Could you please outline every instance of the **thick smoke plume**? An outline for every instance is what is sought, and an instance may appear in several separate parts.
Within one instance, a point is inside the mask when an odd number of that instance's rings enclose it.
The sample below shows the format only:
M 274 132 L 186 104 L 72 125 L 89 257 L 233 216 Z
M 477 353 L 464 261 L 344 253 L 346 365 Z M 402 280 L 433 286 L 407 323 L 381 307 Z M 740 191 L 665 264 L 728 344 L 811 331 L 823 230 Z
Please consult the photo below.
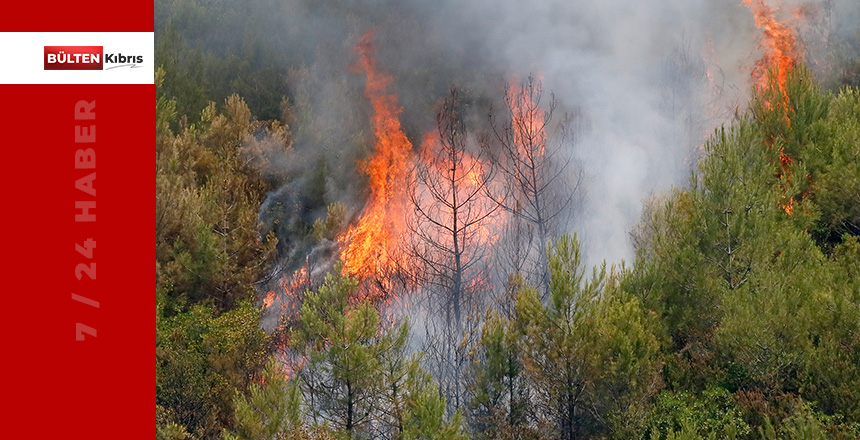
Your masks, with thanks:
M 373 30 L 379 66 L 395 78 L 390 90 L 398 95 L 403 127 L 416 146 L 422 134 L 434 125 L 437 106 L 453 84 L 462 91 L 472 130 L 487 130 L 490 107 L 499 105 L 509 80 L 534 75 L 559 103 L 556 112 L 573 114 L 572 133 L 563 147 L 584 176 L 585 196 L 570 212 L 561 232 L 580 232 L 588 262 L 631 260 L 633 249 L 628 233 L 639 219 L 643 201 L 673 185 L 684 185 L 700 154 L 700 147 L 713 129 L 742 112 L 752 86 L 750 74 L 761 55 L 762 36 L 749 9 L 738 1 L 666 0 L 643 2 L 624 0 L 551 0 L 528 2 L 478 0 L 346 2 L 291 0 L 270 6 L 260 27 L 262 40 L 282 51 L 290 72 L 291 110 L 295 147 L 287 163 L 295 178 L 273 194 L 262 210 L 263 221 L 272 222 L 271 206 L 282 204 L 280 221 L 309 223 L 325 214 L 324 203 L 344 201 L 354 217 L 364 208 L 363 177 L 356 169 L 356 161 L 367 155 L 372 145 L 371 106 L 363 94 L 365 77 L 357 72 L 355 45 L 366 31 Z M 840 75 L 838 61 L 857 54 L 860 4 L 853 0 L 823 0 L 811 2 L 771 2 L 779 17 L 795 26 L 809 66 L 825 83 Z M 324 184 L 323 200 L 313 212 L 301 209 L 314 185 Z M 293 260 L 303 260 L 308 248 L 293 249 Z M 322 169 L 318 183 L 307 170 Z

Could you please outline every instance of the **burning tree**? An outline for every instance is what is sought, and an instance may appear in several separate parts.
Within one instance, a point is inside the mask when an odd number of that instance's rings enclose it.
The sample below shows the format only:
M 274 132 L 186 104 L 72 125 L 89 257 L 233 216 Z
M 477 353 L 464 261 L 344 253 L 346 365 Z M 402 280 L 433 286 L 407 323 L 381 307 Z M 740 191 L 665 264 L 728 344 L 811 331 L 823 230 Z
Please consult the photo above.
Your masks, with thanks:
M 549 145 L 546 131 L 552 120 L 557 101 L 552 96 L 547 111 L 540 107 L 543 94 L 542 85 L 530 76 L 518 87 L 514 86 L 506 88 L 504 100 L 505 121 L 500 126 L 494 119 L 491 112 L 490 121 L 498 149 L 487 143 L 486 150 L 499 152 L 495 160 L 509 191 L 501 197 L 490 193 L 491 198 L 505 211 L 513 216 L 508 236 L 514 243 L 509 247 L 522 253 L 509 255 L 508 264 L 515 271 L 523 273 L 542 288 L 544 298 L 549 294 L 549 275 L 547 255 L 547 245 L 557 229 L 559 219 L 566 211 L 571 202 L 578 194 L 581 182 L 581 174 L 564 191 L 560 190 L 571 159 L 559 160 L 558 154 L 560 150 Z M 567 136 L 564 123 L 560 130 L 562 144 Z
M 373 155 L 360 166 L 369 179 L 370 197 L 359 221 L 340 236 L 337 240 L 342 247 L 341 258 L 348 273 L 363 280 L 374 276 L 379 281 L 382 292 L 374 296 L 387 297 L 391 286 L 387 285 L 393 275 L 401 269 L 402 262 L 400 258 L 401 239 L 406 231 L 405 221 L 407 204 L 406 183 L 409 179 L 409 171 L 413 158 L 412 145 L 401 127 L 399 116 L 401 110 L 396 95 L 388 92 L 388 86 L 392 81 L 392 77 L 378 71 L 371 41 L 373 32 L 364 33 L 356 49 L 359 54 L 358 68 L 366 74 L 365 96 L 371 101 L 374 113 L 371 120 L 375 139 Z
M 795 30 L 786 22 L 776 19 L 776 11 L 763 0 L 744 0 L 744 4 L 750 9 L 754 16 L 756 25 L 762 32 L 763 36 L 761 46 L 765 51 L 750 74 L 755 86 L 755 93 L 751 108 L 754 116 L 769 133 L 765 142 L 766 146 L 778 152 L 779 170 L 778 176 L 786 181 L 779 203 L 787 214 L 791 215 L 794 210 L 794 196 L 789 189 L 794 169 L 793 163 L 797 148 L 781 141 L 786 133 L 791 131 L 792 121 L 797 105 L 789 100 L 788 80 L 796 73 L 795 69 L 803 55 Z
M 422 146 L 421 159 L 415 168 L 415 181 L 411 191 L 411 200 L 414 212 L 409 228 L 410 236 L 410 252 L 418 268 L 418 284 L 424 287 L 426 308 L 429 313 L 427 350 L 438 370 L 443 393 L 448 396 L 451 408 L 459 407 L 463 402 L 465 368 L 467 364 L 468 336 L 476 334 L 477 322 L 473 319 L 482 304 L 481 293 L 490 290 L 487 275 L 489 249 L 495 240 L 498 205 L 486 195 L 493 192 L 492 183 L 493 168 L 483 160 L 480 150 L 474 157 L 469 151 L 469 139 L 466 127 L 460 112 L 460 102 L 457 90 L 452 89 L 450 98 L 445 100 L 437 117 L 437 134 L 428 134 Z
M 789 72 L 793 70 L 799 59 L 803 56 L 803 52 L 798 44 L 795 31 L 786 23 L 776 19 L 774 9 L 764 0 L 744 0 L 743 4 L 749 8 L 754 16 L 756 25 L 762 32 L 764 37 L 761 46 L 765 49 L 765 53 L 750 74 L 760 92 L 770 87 L 768 76 L 768 71 L 772 71 L 784 99 L 783 105 L 788 105 L 788 96 L 786 90 L 786 83 Z

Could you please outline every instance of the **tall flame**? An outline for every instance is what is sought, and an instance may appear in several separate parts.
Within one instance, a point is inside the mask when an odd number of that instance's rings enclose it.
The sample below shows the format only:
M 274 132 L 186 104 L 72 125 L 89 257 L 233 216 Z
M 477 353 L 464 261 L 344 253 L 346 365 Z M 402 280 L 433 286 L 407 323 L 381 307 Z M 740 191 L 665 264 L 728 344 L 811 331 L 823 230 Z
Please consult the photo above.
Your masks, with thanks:
M 751 75 L 761 94 L 771 87 L 767 73 L 769 69 L 775 77 L 777 87 L 782 96 L 782 102 L 778 104 L 787 110 L 789 109 L 789 98 L 786 88 L 787 76 L 797 63 L 802 54 L 794 31 L 788 24 L 778 21 L 775 17 L 775 10 L 763 0 L 743 0 L 743 2 L 753 13 L 757 27 L 762 30 L 764 38 L 762 45 L 765 50 L 763 57 L 758 61 Z M 780 147 L 779 153 L 780 169 L 780 175 L 790 181 L 792 159 L 790 155 L 784 151 L 784 147 Z M 793 212 L 793 199 L 783 188 L 783 195 L 779 203 L 785 212 L 790 216 Z M 788 111 L 785 115 L 787 125 L 791 126 Z M 774 103 L 766 102 L 767 107 L 771 109 Z
M 798 59 L 802 56 L 802 51 L 799 46 L 795 32 L 788 24 L 778 21 L 775 17 L 775 9 L 768 5 L 765 0 L 743 0 L 743 4 L 747 6 L 754 15 L 756 26 L 762 31 L 764 38 L 762 46 L 766 51 L 751 73 L 752 78 L 760 90 L 764 90 L 768 88 L 767 72 L 769 68 L 776 77 L 777 84 L 787 104 L 787 93 L 785 88 L 787 75 L 796 64 Z
M 397 96 L 387 91 L 392 80 L 391 76 L 377 71 L 372 43 L 372 32 L 366 32 L 356 47 L 359 57 L 357 65 L 366 75 L 365 95 L 371 102 L 374 112 L 371 123 L 375 137 L 374 154 L 360 166 L 362 170 L 369 178 L 370 195 L 361 219 L 338 238 L 341 248 L 341 258 L 346 272 L 361 279 L 375 275 L 391 273 L 396 267 L 400 241 L 406 231 L 405 217 L 408 198 L 406 183 L 410 177 L 410 171 L 413 158 L 412 145 L 401 127 L 399 116 L 402 110 L 398 103 Z

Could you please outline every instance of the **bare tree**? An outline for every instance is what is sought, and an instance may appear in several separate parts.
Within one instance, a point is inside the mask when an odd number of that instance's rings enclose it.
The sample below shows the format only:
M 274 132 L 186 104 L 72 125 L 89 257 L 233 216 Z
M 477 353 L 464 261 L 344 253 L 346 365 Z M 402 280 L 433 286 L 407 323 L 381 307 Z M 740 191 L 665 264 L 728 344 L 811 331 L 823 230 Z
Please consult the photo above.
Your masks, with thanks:
M 498 233 L 493 226 L 500 206 L 487 194 L 493 194 L 493 168 L 480 148 L 473 148 L 460 110 L 460 103 L 457 90 L 453 88 L 437 116 L 437 134 L 425 139 L 414 175 L 415 179 L 410 192 L 414 211 L 410 225 L 410 251 L 420 268 L 419 273 L 427 319 L 426 323 L 427 337 L 425 349 L 439 380 L 442 391 L 448 398 L 449 410 L 464 404 L 465 378 L 468 362 L 469 341 L 477 337 L 483 299 L 481 294 L 489 291 L 488 272 L 489 251 Z
M 661 152 L 672 165 L 671 169 L 679 171 L 672 176 L 674 183 L 680 183 L 676 179 L 687 179 L 689 168 L 695 165 L 703 152 L 703 145 L 710 133 L 711 128 L 730 119 L 732 110 L 738 107 L 737 98 L 732 98 L 738 91 L 726 83 L 725 74 L 713 58 L 713 42 L 708 42 L 704 55 L 693 55 L 692 40 L 682 33 L 681 41 L 664 60 L 658 86 L 661 91 L 661 96 L 657 108 L 668 124 L 662 129 L 661 140 L 665 148 Z
M 582 180 L 581 173 L 577 172 L 575 177 L 569 182 L 571 156 L 563 157 L 561 147 L 573 133 L 568 130 L 569 117 L 564 119 L 558 128 L 559 139 L 557 143 L 551 144 L 547 135 L 557 103 L 552 95 L 547 110 L 540 106 L 543 95 L 542 85 L 531 76 L 519 85 L 510 86 L 506 88 L 502 113 L 503 121 L 500 125 L 491 110 L 490 121 L 495 145 L 488 143 L 484 145 L 486 151 L 494 152 L 493 162 L 497 164 L 500 173 L 509 190 L 504 197 L 491 196 L 501 209 L 513 216 L 506 239 L 515 241 L 503 247 L 509 251 L 504 256 L 509 269 L 521 271 L 541 287 L 545 299 L 548 295 L 549 279 L 547 248 L 549 241 L 557 231 L 561 218 L 578 195 Z

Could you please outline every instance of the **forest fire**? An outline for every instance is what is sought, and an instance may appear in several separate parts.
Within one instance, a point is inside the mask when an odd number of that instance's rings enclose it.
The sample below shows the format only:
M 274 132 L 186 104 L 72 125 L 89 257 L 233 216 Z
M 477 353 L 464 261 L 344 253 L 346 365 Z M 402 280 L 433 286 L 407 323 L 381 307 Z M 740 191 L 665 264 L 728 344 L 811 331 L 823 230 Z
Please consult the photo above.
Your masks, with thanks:
M 500 440 L 514 438 L 554 440 L 795 437 L 860 439 L 860 199 L 860 44 L 860 0 L 693 0 L 537 2 L 353 2 L 345 7 L 312 0 L 199 2 L 156 2 L 156 59 L 169 61 L 155 66 L 156 180 L 156 433 L 159 439 L 234 440 L 252 438 Z M 82 349 L 123 335 L 108 320 Z M 29 367 L 30 356 L 16 356 L 11 376 L 45 376 Z M 124 425 L 105 429 L 105 439 L 143 430 Z M 152 420 L 150 399 L 134 411 L 141 420 Z M 23 426 L 8 438 L 32 438 L 32 427 Z M 56 223 L 45 208 L 26 217 Z M 34 399 L 69 390 L 49 386 Z
M 392 80 L 391 76 L 377 71 L 371 42 L 372 32 L 366 32 L 356 48 L 359 54 L 358 66 L 366 75 L 365 95 L 372 103 L 374 114 L 371 121 L 375 138 L 373 155 L 360 166 L 369 179 L 370 195 L 361 218 L 337 239 L 342 248 L 341 257 L 346 272 L 362 280 L 374 275 L 392 273 L 397 265 L 396 257 L 400 252 L 400 240 L 406 230 L 405 217 L 408 198 L 406 190 L 413 158 L 412 145 L 403 131 L 398 117 L 401 111 L 396 96 L 386 91 Z
M 784 149 L 781 149 L 779 158 L 781 166 L 781 172 L 789 183 L 791 179 L 791 165 L 793 161 L 790 155 L 785 152 Z M 786 189 L 783 188 L 782 200 L 780 203 L 784 211 L 789 215 L 793 215 L 793 207 L 794 199 L 786 193 Z
M 488 171 L 492 166 L 481 157 L 473 155 L 460 145 L 444 144 L 440 141 L 440 133 L 430 132 L 425 134 L 421 147 L 421 168 L 424 172 L 419 176 L 418 198 L 414 202 L 418 210 L 419 224 L 424 220 L 429 221 L 434 227 L 423 228 L 418 234 L 425 235 L 425 241 L 432 241 L 436 247 L 458 251 L 465 247 L 476 247 L 487 248 L 498 241 L 500 232 L 504 229 L 505 218 L 496 209 L 497 205 L 488 194 L 495 183 L 492 175 Z
M 522 157 L 527 158 L 536 155 L 541 156 L 545 154 L 547 137 L 545 131 L 546 120 L 544 110 L 534 102 L 534 98 L 526 89 L 519 86 L 519 80 L 511 79 L 509 85 L 511 92 L 510 96 L 511 116 L 511 122 L 514 139 L 514 143 L 522 149 L 532 151 L 520 151 Z
M 289 276 L 284 274 L 279 282 L 280 294 L 272 290 L 269 291 L 263 301 L 263 309 L 268 309 L 273 306 L 276 300 L 280 300 L 280 308 L 282 316 L 293 317 L 297 314 L 300 303 L 299 299 L 304 289 L 310 286 L 310 280 L 307 262 L 302 267 Z
M 776 20 L 774 9 L 763 0 L 743 0 L 744 4 L 750 9 L 754 16 L 756 25 L 762 31 L 764 38 L 762 45 L 765 50 L 763 57 L 758 61 L 751 73 L 752 79 L 760 90 L 768 89 L 768 70 L 772 71 L 775 77 L 779 88 L 787 104 L 788 97 L 785 88 L 787 75 L 796 64 L 802 53 L 797 41 L 797 37 L 794 30 L 785 23 Z
M 782 102 L 778 104 L 785 110 L 785 120 L 787 127 L 791 128 L 791 121 L 789 113 L 789 98 L 786 88 L 787 77 L 802 55 L 802 50 L 798 44 L 795 32 L 789 25 L 776 19 L 774 9 L 762 0 L 744 0 L 743 2 L 753 13 L 757 27 L 762 30 L 764 38 L 762 45 L 765 52 L 752 71 L 751 76 L 761 96 L 772 86 L 768 75 L 768 71 L 772 75 L 782 97 Z M 790 181 L 792 159 L 780 143 L 779 155 L 780 167 L 779 176 L 783 176 Z M 783 190 L 782 200 L 779 202 L 785 212 L 790 216 L 793 212 L 793 198 Z M 773 103 L 766 100 L 765 105 L 769 108 L 773 108 Z

